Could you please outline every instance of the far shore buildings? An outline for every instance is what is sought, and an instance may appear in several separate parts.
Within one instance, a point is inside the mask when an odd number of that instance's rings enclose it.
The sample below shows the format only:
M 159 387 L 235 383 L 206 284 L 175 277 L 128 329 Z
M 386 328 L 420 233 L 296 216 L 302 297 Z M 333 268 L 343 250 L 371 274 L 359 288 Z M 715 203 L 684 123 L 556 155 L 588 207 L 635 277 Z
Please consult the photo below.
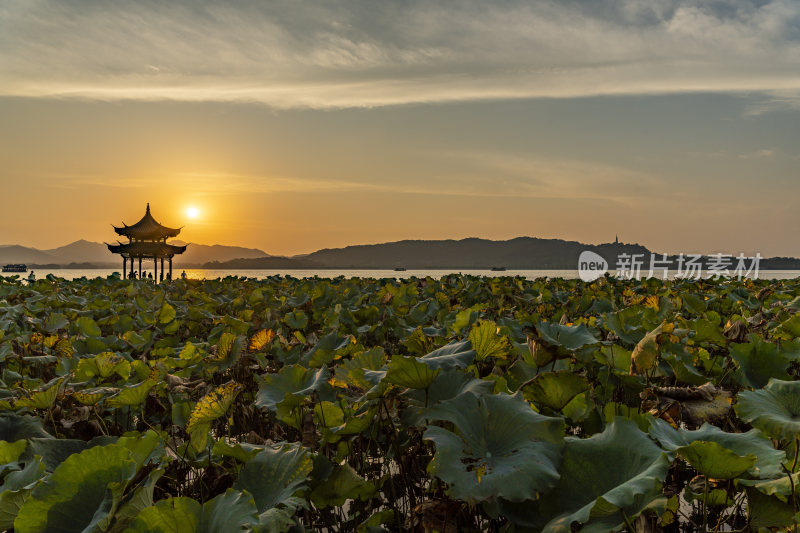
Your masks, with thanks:
M 130 226 L 123 223 L 122 227 L 113 226 L 117 234 L 128 238 L 129 243 L 107 244 L 110 252 L 122 255 L 123 261 L 123 279 L 134 276 L 134 259 L 138 259 L 138 278 L 142 276 L 142 259 L 154 259 L 155 271 L 154 279 L 162 281 L 165 279 L 165 269 L 164 260 L 168 260 L 169 271 L 166 279 L 172 279 L 172 260 L 174 255 L 181 254 L 186 250 L 186 245 L 178 246 L 165 243 L 167 239 L 175 237 L 180 233 L 181 228 L 174 229 L 161 225 L 151 216 L 149 202 L 145 214 L 137 223 Z M 128 263 L 130 259 L 130 266 L 128 272 Z M 161 268 L 159 273 L 159 259 Z

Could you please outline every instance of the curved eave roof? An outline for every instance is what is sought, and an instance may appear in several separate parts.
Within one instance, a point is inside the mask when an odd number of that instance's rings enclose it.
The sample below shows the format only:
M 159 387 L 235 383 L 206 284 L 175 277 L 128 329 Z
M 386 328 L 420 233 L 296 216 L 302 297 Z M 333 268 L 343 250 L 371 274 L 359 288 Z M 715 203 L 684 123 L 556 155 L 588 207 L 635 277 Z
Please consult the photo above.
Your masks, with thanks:
M 133 239 L 142 240 L 158 240 L 170 237 L 176 237 L 180 232 L 182 228 L 171 228 L 164 226 L 159 223 L 152 217 L 148 202 L 145 215 L 136 223 L 130 226 L 123 224 L 123 227 L 119 227 L 113 226 L 116 233 Z
M 113 253 L 117 253 L 133 257 L 169 257 L 184 253 L 186 249 L 187 245 L 177 246 L 168 244 L 161 242 L 135 242 L 126 244 L 107 244 L 109 250 Z

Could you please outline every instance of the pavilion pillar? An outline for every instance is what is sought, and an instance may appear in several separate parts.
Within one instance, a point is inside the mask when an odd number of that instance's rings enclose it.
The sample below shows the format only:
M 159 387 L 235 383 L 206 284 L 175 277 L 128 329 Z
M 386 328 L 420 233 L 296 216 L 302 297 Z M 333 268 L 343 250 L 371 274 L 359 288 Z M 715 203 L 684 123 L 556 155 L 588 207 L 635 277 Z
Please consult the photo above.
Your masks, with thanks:
M 161 264 L 161 268 L 160 281 L 163 281 L 164 279 L 164 260 L 163 255 L 160 259 Z
M 143 257 L 139 256 L 138 261 L 138 278 L 141 279 L 142 275 L 142 258 Z
M 133 257 L 130 257 L 130 266 L 129 279 L 133 279 L 134 277 L 134 262 Z
M 169 259 L 169 280 L 171 281 L 173 278 L 173 267 L 172 256 L 170 256 Z
M 158 281 L 158 258 L 155 256 L 153 257 L 154 261 L 154 274 L 153 278 L 155 283 L 159 282 Z
M 127 263 L 127 258 L 123 256 L 123 265 L 122 274 L 123 280 L 126 279 Z

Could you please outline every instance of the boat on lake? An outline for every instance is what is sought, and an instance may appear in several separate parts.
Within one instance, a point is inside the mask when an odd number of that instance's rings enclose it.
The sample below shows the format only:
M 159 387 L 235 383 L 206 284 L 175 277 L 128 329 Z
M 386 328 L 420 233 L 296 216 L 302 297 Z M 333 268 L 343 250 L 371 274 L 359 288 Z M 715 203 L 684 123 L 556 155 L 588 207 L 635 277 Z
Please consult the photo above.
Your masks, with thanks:
M 7 264 L 2 267 L 2 272 L 17 273 L 23 272 L 23 273 L 27 271 L 27 264 Z
M 395 270 L 394 271 L 402 272 L 400 271 L 406 271 L 406 268 L 402 267 L 397 267 L 393 269 Z
M 492 266 L 491 271 L 506 271 L 506 268 L 504 267 L 493 267 Z

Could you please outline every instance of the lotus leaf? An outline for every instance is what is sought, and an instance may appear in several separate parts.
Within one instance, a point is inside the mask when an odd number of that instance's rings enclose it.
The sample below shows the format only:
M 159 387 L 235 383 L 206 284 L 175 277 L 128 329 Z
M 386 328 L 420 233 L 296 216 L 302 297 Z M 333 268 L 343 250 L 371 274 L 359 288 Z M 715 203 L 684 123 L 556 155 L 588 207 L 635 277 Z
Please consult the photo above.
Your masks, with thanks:
M 534 412 L 520 395 L 476 395 L 471 392 L 466 392 L 452 399 L 443 401 L 426 412 L 428 418 L 452 423 L 456 432 L 441 427 L 429 426 L 423 437 L 436 445 L 436 453 L 428 468 L 430 472 L 449 484 L 448 494 L 452 497 L 474 503 L 495 500 L 501 498 L 512 501 L 531 499 L 552 487 L 558 479 L 559 454 L 564 430 L 563 419 L 546 417 Z

